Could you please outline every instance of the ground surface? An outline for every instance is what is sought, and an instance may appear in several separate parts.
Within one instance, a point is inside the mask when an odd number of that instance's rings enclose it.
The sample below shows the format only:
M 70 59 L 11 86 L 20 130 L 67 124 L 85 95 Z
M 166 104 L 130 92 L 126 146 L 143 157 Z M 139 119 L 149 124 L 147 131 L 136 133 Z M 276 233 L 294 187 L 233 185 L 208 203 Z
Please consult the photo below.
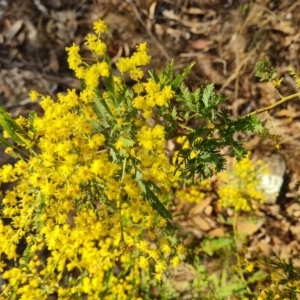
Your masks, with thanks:
M 7 109 L 15 116 L 37 108 L 29 101 L 28 92 L 33 88 L 41 93 L 53 95 L 68 88 L 79 88 L 79 84 L 67 68 L 65 47 L 73 43 L 82 43 L 85 35 L 91 30 L 92 21 L 101 18 L 107 22 L 109 30 L 105 38 L 109 46 L 109 53 L 113 60 L 131 53 L 138 42 L 147 41 L 153 58 L 150 68 L 160 70 L 174 57 L 176 68 L 180 70 L 193 60 L 197 63 L 189 79 L 191 87 L 196 87 L 207 82 L 214 82 L 217 90 L 223 92 L 229 99 L 227 106 L 234 116 L 241 116 L 255 109 L 275 103 L 280 98 L 270 83 L 261 83 L 255 77 L 255 63 L 267 56 L 284 81 L 278 91 L 283 95 L 288 95 L 299 91 L 288 71 L 288 66 L 292 65 L 300 74 L 300 2 L 293 0 L 276 1 L 272 0 L 249 1 L 237 0 L 175 0 L 171 1 L 123 0 L 80 0 L 76 1 L 64 0 L 0 0 L 0 104 Z M 300 206 L 297 201 L 298 194 L 292 189 L 299 179 L 300 141 L 300 117 L 299 100 L 295 99 L 262 116 L 274 133 L 279 136 L 280 151 L 271 164 L 282 170 L 282 158 L 286 165 L 285 180 L 281 195 L 276 204 L 268 205 L 258 214 L 265 220 L 254 227 L 246 225 L 252 238 L 252 245 L 260 245 L 267 255 L 272 249 L 282 257 L 289 258 L 295 256 L 300 250 Z M 214 218 L 212 198 L 208 199 L 194 208 L 197 215 L 214 222 L 189 222 L 186 226 L 200 238 L 221 227 Z M 247 144 L 256 157 L 267 158 L 278 152 L 272 141 L 261 141 L 256 137 L 252 137 Z M 300 260 L 295 262 L 300 267 Z

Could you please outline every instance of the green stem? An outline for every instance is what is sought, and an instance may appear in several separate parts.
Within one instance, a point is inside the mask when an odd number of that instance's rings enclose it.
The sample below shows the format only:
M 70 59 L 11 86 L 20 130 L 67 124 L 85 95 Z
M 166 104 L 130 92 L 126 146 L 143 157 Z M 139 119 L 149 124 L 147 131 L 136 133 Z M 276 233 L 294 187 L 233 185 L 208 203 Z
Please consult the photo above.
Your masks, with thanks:
M 279 101 L 274 104 L 268 106 L 264 108 L 259 109 L 245 115 L 246 116 L 254 115 L 267 111 L 269 111 L 280 105 L 297 97 L 300 97 L 300 92 L 284 97 Z
M 184 125 L 179 123 L 178 125 L 183 128 L 189 131 L 193 131 L 193 129 Z
M 242 268 L 242 263 L 241 258 L 238 252 L 238 232 L 237 227 L 238 217 L 238 213 L 239 212 L 235 211 L 233 217 L 232 226 L 233 224 L 233 234 L 236 251 L 235 251 L 237 262 L 237 270 L 240 277 L 245 286 L 248 293 L 252 293 L 251 292 L 250 288 L 249 288 L 246 280 L 245 279 Z

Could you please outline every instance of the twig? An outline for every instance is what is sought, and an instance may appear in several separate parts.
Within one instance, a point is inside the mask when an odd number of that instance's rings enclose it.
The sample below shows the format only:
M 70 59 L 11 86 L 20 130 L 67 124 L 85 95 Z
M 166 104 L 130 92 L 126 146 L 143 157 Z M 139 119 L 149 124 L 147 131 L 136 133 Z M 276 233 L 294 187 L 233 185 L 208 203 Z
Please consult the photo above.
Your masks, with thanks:
M 171 58 L 170 56 L 162 45 L 152 33 L 147 27 L 146 23 L 145 23 L 140 14 L 137 8 L 133 2 L 131 1 L 133 0 L 125 0 L 132 8 L 137 18 L 142 25 L 145 29 L 150 37 L 154 42 L 157 46 L 161 52 L 165 57 L 167 60 L 171 60 Z
M 252 56 L 252 55 L 257 49 L 257 47 L 256 47 L 252 49 L 247 55 L 240 63 L 236 68 L 235 70 L 222 86 L 220 90 L 218 91 L 222 92 L 225 88 L 226 87 L 237 77 L 239 73 L 242 68 L 248 61 Z
M 279 101 L 274 104 L 268 106 L 264 108 L 259 109 L 245 115 L 246 116 L 258 114 L 267 111 L 269 111 L 280 105 L 297 97 L 300 97 L 300 92 L 284 97 Z

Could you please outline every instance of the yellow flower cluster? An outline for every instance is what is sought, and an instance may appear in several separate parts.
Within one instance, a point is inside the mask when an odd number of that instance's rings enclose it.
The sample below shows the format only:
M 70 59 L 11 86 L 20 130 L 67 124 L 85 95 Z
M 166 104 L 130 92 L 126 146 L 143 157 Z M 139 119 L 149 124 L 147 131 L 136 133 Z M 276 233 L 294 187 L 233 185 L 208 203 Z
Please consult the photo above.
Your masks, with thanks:
M 141 44 L 137 46 L 137 52 L 136 52 L 130 57 L 124 58 L 120 58 L 117 63 L 116 65 L 118 69 L 122 74 L 128 72 L 130 76 L 133 80 L 137 81 L 143 78 L 144 74 L 142 68 L 141 70 L 140 66 L 144 66 L 148 64 L 150 61 L 150 57 L 147 53 L 147 43 L 141 43 Z
M 183 188 L 177 191 L 176 194 L 176 198 L 183 202 L 198 203 L 200 203 L 205 197 L 205 192 L 204 194 L 201 190 L 200 191 L 198 186 L 192 186 L 188 188 Z
M 120 58 L 116 64 L 117 67 L 121 74 L 128 72 L 131 79 L 138 82 L 133 86 L 133 91 L 135 92 L 135 96 L 133 100 L 133 106 L 137 109 L 141 111 L 144 118 L 150 118 L 152 115 L 152 109 L 156 106 L 163 106 L 170 100 L 174 97 L 175 93 L 170 86 L 161 87 L 159 83 L 156 83 L 154 79 L 150 78 L 147 82 L 143 83 L 140 81 L 144 76 L 143 70 L 139 67 L 144 65 L 149 64 L 150 58 L 147 54 L 147 43 L 142 43 L 137 46 L 137 51 L 131 57 L 127 58 Z
M 177 189 L 175 194 L 177 199 L 178 199 L 182 202 L 199 203 L 205 198 L 206 192 L 206 191 L 211 189 L 211 180 L 207 179 L 206 180 L 202 180 L 199 184 L 195 185 L 190 185 L 190 186 Z
M 260 187 L 261 176 L 268 173 L 267 166 L 260 161 L 253 163 L 248 155 L 241 162 L 234 161 L 232 167 L 225 172 L 219 174 L 218 176 L 220 180 L 220 185 L 218 192 L 220 198 L 219 203 L 222 208 L 231 207 L 238 211 L 249 211 L 256 208 L 259 203 L 263 203 L 265 199 L 265 191 Z
M 300 88 L 300 76 L 296 73 L 295 69 L 291 66 L 289 66 L 289 72 L 294 78 L 297 88 Z
M 86 36 L 86 44 L 95 56 L 95 62 L 89 66 L 80 55 L 80 47 L 74 44 L 67 49 L 69 66 L 85 84 L 79 95 L 75 90 L 69 90 L 64 94 L 59 94 L 56 101 L 49 96 L 44 96 L 34 91 L 30 93 L 31 100 L 41 99 L 40 104 L 44 111 L 44 116 L 34 118 L 32 129 L 26 121 L 22 126 L 33 138 L 34 145 L 28 149 L 30 154 L 13 165 L 4 165 L 0 171 L 1 182 L 14 182 L 14 188 L 4 194 L 1 218 L 11 218 L 11 223 L 0 222 L 0 267 L 4 270 L 3 279 L 7 281 L 0 298 L 15 297 L 22 299 L 47 299 L 48 295 L 57 293 L 59 299 L 74 299 L 87 294 L 89 299 L 139 299 L 137 287 L 142 273 L 151 276 L 150 266 L 154 264 L 154 275 L 158 281 L 170 263 L 173 267 L 178 266 L 182 249 L 173 244 L 164 231 L 168 222 L 144 199 L 148 192 L 143 184 L 151 181 L 160 191 L 152 190 L 153 194 L 163 202 L 170 189 L 171 183 L 175 181 L 174 168 L 165 152 L 166 141 L 164 127 L 158 124 L 151 126 L 146 118 L 151 117 L 153 106 L 162 106 L 175 95 L 169 86 L 160 86 L 151 79 L 144 83 L 139 82 L 143 75 L 140 67 L 148 63 L 147 47 L 145 43 L 140 44 L 131 58 L 119 58 L 117 66 L 121 73 L 129 72 L 131 78 L 138 81 L 134 89 L 133 108 L 128 100 L 116 105 L 115 100 L 124 86 L 122 80 L 111 75 L 111 67 L 106 58 L 106 44 L 99 38 L 107 28 L 102 20 L 94 22 L 94 33 Z M 116 121 L 114 128 L 107 127 L 110 135 L 95 129 L 100 121 L 91 105 L 95 100 L 104 101 L 111 119 Z M 113 77 L 114 93 L 105 92 L 99 97 L 99 79 Z M 21 239 L 26 241 L 27 247 L 21 258 L 16 251 Z M 14 268 L 6 267 L 3 258 L 5 254 L 8 259 L 18 262 Z M 41 253 L 47 249 L 47 260 L 43 261 Z M 138 110 L 142 110 L 144 118 L 140 117 Z

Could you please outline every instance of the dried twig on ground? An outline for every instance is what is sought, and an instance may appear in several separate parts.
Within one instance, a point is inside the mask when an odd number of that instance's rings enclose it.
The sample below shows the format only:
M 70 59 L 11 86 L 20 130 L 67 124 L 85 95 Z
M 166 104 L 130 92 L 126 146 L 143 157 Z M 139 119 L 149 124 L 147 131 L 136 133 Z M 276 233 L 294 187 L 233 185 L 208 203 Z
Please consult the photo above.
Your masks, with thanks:
M 137 8 L 131 0 L 126 0 L 126 1 L 132 8 L 137 18 L 142 25 L 145 29 L 150 37 L 154 42 L 157 46 L 161 52 L 167 60 L 171 60 L 171 56 L 168 54 L 166 50 L 153 34 L 148 28 L 146 24 L 142 18 Z

